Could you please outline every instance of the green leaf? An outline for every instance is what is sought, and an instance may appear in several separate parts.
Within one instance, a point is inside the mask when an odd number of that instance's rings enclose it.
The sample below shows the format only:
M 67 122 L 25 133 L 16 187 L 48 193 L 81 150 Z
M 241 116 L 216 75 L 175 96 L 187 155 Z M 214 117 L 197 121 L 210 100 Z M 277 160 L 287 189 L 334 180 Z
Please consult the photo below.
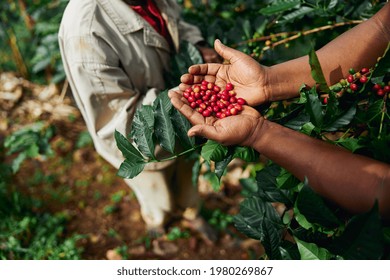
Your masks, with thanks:
M 189 149 L 194 147 L 195 145 L 195 138 L 193 137 L 189 137 L 187 133 L 190 128 L 191 128 L 191 124 L 189 122 L 178 110 L 174 109 L 172 110 L 171 119 L 174 129 L 174 130 L 180 142 L 184 149 Z
M 299 252 L 301 256 L 301 260 L 328 260 L 330 259 L 332 255 L 329 251 L 324 248 L 318 247 L 316 244 L 312 243 L 308 243 L 303 241 L 296 238 L 295 237 L 296 244 L 297 242 Z
M 159 144 L 164 149 L 169 152 L 173 154 L 175 147 L 175 132 L 171 120 L 170 115 L 170 111 L 172 107 L 169 97 L 167 97 L 165 92 L 162 92 L 156 100 L 155 115 L 155 134 Z
M 310 120 L 312 124 L 316 127 L 321 128 L 324 120 L 324 116 L 321 102 L 315 89 L 316 88 L 312 88 L 310 91 L 306 91 L 305 94 L 307 99 L 307 103 L 305 104 L 305 108 L 310 117 Z
M 153 106 L 149 105 L 142 105 L 141 110 L 143 118 L 146 123 L 148 128 L 151 130 L 155 129 L 154 128 L 154 115 Z
M 263 15 L 271 15 L 281 13 L 289 10 L 294 8 L 298 8 L 301 3 L 301 1 L 299 0 L 284 0 L 282 1 L 276 1 L 271 5 L 267 7 L 260 9 L 260 13 Z
M 307 220 L 305 216 L 300 213 L 299 209 L 296 205 L 296 203 L 295 202 L 294 209 L 294 217 L 295 219 L 301 227 L 307 230 L 309 230 L 313 228 L 314 226 Z
M 366 114 L 366 122 L 376 121 L 380 121 L 379 120 L 383 109 L 384 101 L 383 99 L 379 99 L 369 106 L 369 107 Z
M 242 187 L 242 190 L 244 194 L 244 196 L 251 196 L 255 194 L 258 190 L 258 186 L 256 181 L 255 178 L 251 177 L 247 177 L 249 178 L 243 178 L 239 180 L 240 183 Z
M 219 179 L 219 181 L 225 172 L 229 163 L 232 161 L 233 157 L 233 156 L 230 152 L 225 158 L 220 161 L 216 161 L 215 164 L 215 173 Z
M 201 167 L 202 166 L 200 160 L 196 160 L 192 168 L 192 182 L 193 186 L 197 186 L 198 185 L 198 181 L 200 173 Z
M 39 154 L 39 148 L 35 142 L 34 144 L 30 145 L 25 152 L 28 157 L 33 158 L 37 157 Z
M 390 73 L 390 43 L 389 43 L 384 53 L 376 65 L 372 74 L 372 77 L 379 77 L 385 75 L 386 73 Z
M 118 176 L 123 178 L 130 179 L 134 178 L 135 177 L 140 173 L 142 172 L 144 168 L 147 163 L 145 162 L 136 162 L 129 160 L 125 159 L 127 160 L 123 161 L 117 173 Z
M 136 143 L 138 148 L 141 153 L 148 157 L 153 159 L 155 158 L 154 154 L 155 150 L 155 144 L 153 140 L 153 127 L 149 126 L 149 124 L 146 120 L 146 118 L 150 118 L 150 111 L 141 107 L 136 112 L 133 119 L 131 131 L 131 134 L 135 143 Z
M 279 21 L 279 23 L 284 24 L 290 21 L 291 21 L 302 18 L 305 15 L 313 11 L 314 9 L 310 7 L 304 6 L 290 13 L 283 16 L 282 20 Z
M 256 179 L 258 186 L 258 191 L 257 195 L 261 198 L 266 201 L 273 202 L 280 202 L 286 204 L 287 206 L 291 206 L 293 204 L 291 194 L 289 190 L 279 189 L 276 179 L 280 173 L 280 167 L 276 165 L 270 165 L 261 170 L 256 173 Z
M 165 77 L 166 84 L 166 88 L 172 88 L 177 86 L 180 82 L 180 76 L 188 71 L 188 67 L 195 64 L 199 64 L 203 63 L 203 58 L 199 50 L 192 44 L 187 41 L 183 40 L 180 44 L 179 49 L 179 53 L 176 53 L 171 61 L 172 63 L 171 71 L 164 73 Z
M 310 117 L 309 115 L 305 113 L 301 113 L 301 114 L 285 123 L 284 126 L 297 131 L 300 131 L 304 125 L 310 122 Z
M 343 256 L 345 259 L 354 260 L 374 260 L 380 259 L 383 254 L 384 244 L 381 220 L 378 209 L 378 204 L 377 201 L 369 212 L 354 216 L 348 223 L 343 233 L 332 245 L 333 251 L 339 255 Z
M 129 142 L 129 140 L 116 130 L 115 129 L 115 134 L 114 134 L 117 146 L 122 153 L 125 158 L 131 161 L 136 162 L 142 162 L 144 158 L 143 157 L 141 153 Z
M 234 218 L 234 223 L 236 228 L 241 232 L 247 235 L 248 237 L 259 240 L 262 240 L 263 236 L 263 229 L 261 225 L 263 219 L 266 218 L 275 226 L 279 227 L 282 223 L 279 216 L 274 208 L 271 203 L 265 202 L 258 197 L 251 197 L 244 200 L 240 205 L 240 212 Z
M 228 148 L 212 140 L 208 140 L 203 146 L 201 151 L 201 155 L 205 160 L 209 161 L 213 161 L 218 162 L 216 161 L 221 161 L 224 159 L 228 152 Z
M 325 78 L 319 61 L 315 51 L 313 48 L 309 53 L 309 62 L 311 69 L 311 74 L 313 78 L 318 86 L 321 92 L 328 93 L 329 93 L 329 89 Z
M 325 126 L 324 130 L 329 131 L 335 131 L 349 124 L 352 120 L 356 114 L 356 108 L 355 106 L 351 106 L 350 108 L 338 116 L 336 118 L 331 124 L 327 124 L 323 126 Z
M 234 150 L 233 158 L 238 158 L 243 160 L 247 162 L 256 162 L 258 159 L 259 155 L 257 151 L 252 148 L 248 147 L 238 146 L 236 146 Z
M 284 240 L 279 248 L 280 251 L 281 259 L 286 260 L 299 260 L 300 258 L 300 256 L 297 245 L 294 243 Z
M 365 146 L 362 144 L 360 144 L 360 139 L 354 138 L 342 138 L 338 140 L 337 143 L 338 144 L 351 151 L 352 152 L 354 152 L 359 149 Z
M 296 205 L 302 215 L 311 223 L 315 223 L 321 226 L 331 229 L 337 228 L 341 223 L 338 218 L 334 215 L 333 211 L 326 205 L 322 197 L 318 195 L 310 188 L 306 179 L 305 180 L 305 184 L 304 186 L 298 195 L 296 202 Z
M 216 174 L 213 172 L 209 171 L 205 173 L 203 175 L 206 180 L 208 180 L 211 185 L 212 189 L 216 192 L 220 190 L 220 185 L 221 187 L 220 181 Z
M 276 181 L 278 188 L 283 189 L 288 189 L 295 188 L 298 183 L 300 182 L 296 177 L 286 170 L 282 168 L 280 173 L 276 179 Z
M 315 126 L 310 122 L 305 124 L 304 124 L 301 129 L 301 132 L 305 134 L 310 136 L 312 133 L 314 129 L 315 131 Z
M 277 259 L 281 259 L 280 247 L 282 239 L 282 231 L 283 227 L 282 227 L 281 223 L 275 223 L 271 220 L 267 218 L 264 218 L 261 223 L 260 225 L 260 229 L 262 232 L 262 237 L 261 241 L 267 255 L 269 259 L 273 260 Z

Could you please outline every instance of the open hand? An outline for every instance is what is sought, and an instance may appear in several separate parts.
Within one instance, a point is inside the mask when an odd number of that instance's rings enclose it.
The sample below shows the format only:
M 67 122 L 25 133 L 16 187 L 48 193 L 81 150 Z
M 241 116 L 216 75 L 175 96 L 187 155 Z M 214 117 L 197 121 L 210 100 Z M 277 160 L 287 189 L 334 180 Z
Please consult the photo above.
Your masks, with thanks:
M 190 122 L 193 126 L 188 132 L 188 136 L 199 136 L 216 141 L 226 146 L 233 145 L 250 146 L 255 142 L 256 134 L 260 131 L 264 118 L 256 110 L 249 106 L 243 106 L 244 108 L 240 114 L 221 119 L 211 116 L 206 118 L 190 107 L 183 97 L 181 93 L 177 91 L 171 90 L 169 92 L 169 96 L 174 107 L 180 111 Z
M 184 91 L 188 87 L 194 84 L 200 83 L 203 79 L 214 83 L 223 88 L 229 82 L 233 84 L 238 97 L 244 98 L 250 106 L 255 106 L 270 100 L 267 91 L 267 68 L 261 65 L 255 60 L 249 56 L 237 50 L 228 47 L 224 45 L 217 39 L 215 42 L 215 51 L 228 62 L 227 64 L 213 63 L 200 64 L 191 66 L 188 74 L 184 74 L 181 78 L 180 90 Z

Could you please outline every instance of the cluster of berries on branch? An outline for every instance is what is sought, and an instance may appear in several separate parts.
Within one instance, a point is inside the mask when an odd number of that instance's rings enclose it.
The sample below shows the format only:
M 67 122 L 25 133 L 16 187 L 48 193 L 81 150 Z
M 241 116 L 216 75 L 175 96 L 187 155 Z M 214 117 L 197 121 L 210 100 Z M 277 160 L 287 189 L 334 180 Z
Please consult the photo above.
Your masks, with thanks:
M 361 70 L 357 72 L 353 69 L 349 69 L 349 75 L 345 79 L 341 79 L 339 83 L 340 88 L 339 89 L 338 97 L 342 96 L 345 92 L 350 93 L 354 93 L 359 91 L 364 85 L 368 83 L 370 79 L 371 69 L 365 67 L 361 69 Z M 382 97 L 386 94 L 390 94 L 390 81 L 388 84 L 382 83 L 373 83 L 372 90 L 377 96 Z M 323 103 L 326 104 L 328 103 L 328 98 L 327 96 L 323 98 Z
M 236 96 L 233 84 L 227 83 L 224 89 L 222 89 L 218 86 L 211 82 L 206 82 L 208 81 L 204 80 L 199 84 L 195 84 L 188 88 L 184 91 L 183 95 L 187 100 L 191 108 L 198 111 L 200 113 L 205 117 L 214 116 L 221 119 L 229 116 L 236 115 L 243 110 L 243 107 L 246 103 L 245 99 Z

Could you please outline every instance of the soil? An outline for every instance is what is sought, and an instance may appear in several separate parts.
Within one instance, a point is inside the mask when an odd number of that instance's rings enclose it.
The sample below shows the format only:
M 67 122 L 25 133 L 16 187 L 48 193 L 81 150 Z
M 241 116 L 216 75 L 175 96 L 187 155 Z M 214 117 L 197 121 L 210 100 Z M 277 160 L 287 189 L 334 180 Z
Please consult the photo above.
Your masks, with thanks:
M 198 233 L 192 230 L 180 219 L 173 220 L 167 225 L 166 234 L 155 238 L 148 236 L 139 209 L 139 205 L 133 192 L 116 174 L 116 170 L 96 153 L 91 143 L 81 147 L 77 146 L 81 133 L 86 131 L 85 124 L 73 102 L 66 84 L 61 88 L 51 85 L 37 85 L 22 79 L 11 73 L 2 73 L 0 83 L 0 94 L 6 92 L 12 94 L 3 99 L 0 95 L 1 120 L 0 125 L 0 142 L 8 134 L 20 128 L 38 121 L 42 121 L 56 128 L 55 137 L 50 140 L 50 144 L 55 154 L 47 158 L 30 159 L 24 162 L 15 179 L 15 183 L 24 193 L 44 201 L 44 211 L 65 213 L 68 218 L 66 236 L 77 234 L 83 235 L 78 244 L 83 249 L 82 259 L 100 260 L 105 259 L 176 259 L 180 260 L 197 259 L 250 259 L 259 258 L 263 252 L 261 245 L 256 241 L 248 238 L 237 231 L 231 221 L 225 228 L 212 225 L 218 233 L 218 240 L 210 246 Z M 238 175 L 224 181 L 220 191 L 212 191 L 206 182 L 200 182 L 199 190 L 202 198 L 202 217 L 211 222 L 212 215 L 218 213 L 233 216 L 239 211 L 239 204 L 242 199 L 241 188 L 237 177 L 245 170 L 236 166 L 235 171 Z

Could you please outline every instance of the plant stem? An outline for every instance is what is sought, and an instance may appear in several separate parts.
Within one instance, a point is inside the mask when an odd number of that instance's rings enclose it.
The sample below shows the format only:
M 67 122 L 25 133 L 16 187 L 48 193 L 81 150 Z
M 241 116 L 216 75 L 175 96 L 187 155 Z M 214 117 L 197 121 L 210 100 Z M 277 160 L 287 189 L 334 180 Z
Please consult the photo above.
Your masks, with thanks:
M 150 160 L 149 163 L 154 162 L 163 162 L 175 159 L 179 157 L 192 152 L 203 146 L 205 144 L 203 144 L 195 146 L 190 149 L 184 151 L 180 153 L 172 155 L 172 156 L 162 159 L 158 159 Z
M 386 112 L 386 106 L 387 94 L 385 94 L 384 99 L 381 115 L 381 119 L 380 124 L 378 135 L 378 139 L 382 138 L 381 137 L 383 127 L 384 119 Z
M 349 25 L 359 24 L 360 23 L 364 21 L 362 20 L 351 20 L 353 21 L 335 23 L 335 24 L 323 26 L 311 29 L 306 31 L 298 32 L 294 35 L 271 44 L 270 46 L 265 46 L 262 50 L 264 51 L 282 44 L 284 44 L 291 41 L 296 39 L 302 36 L 305 36 L 314 33 L 320 32 L 325 30 L 332 29 L 338 27 Z

